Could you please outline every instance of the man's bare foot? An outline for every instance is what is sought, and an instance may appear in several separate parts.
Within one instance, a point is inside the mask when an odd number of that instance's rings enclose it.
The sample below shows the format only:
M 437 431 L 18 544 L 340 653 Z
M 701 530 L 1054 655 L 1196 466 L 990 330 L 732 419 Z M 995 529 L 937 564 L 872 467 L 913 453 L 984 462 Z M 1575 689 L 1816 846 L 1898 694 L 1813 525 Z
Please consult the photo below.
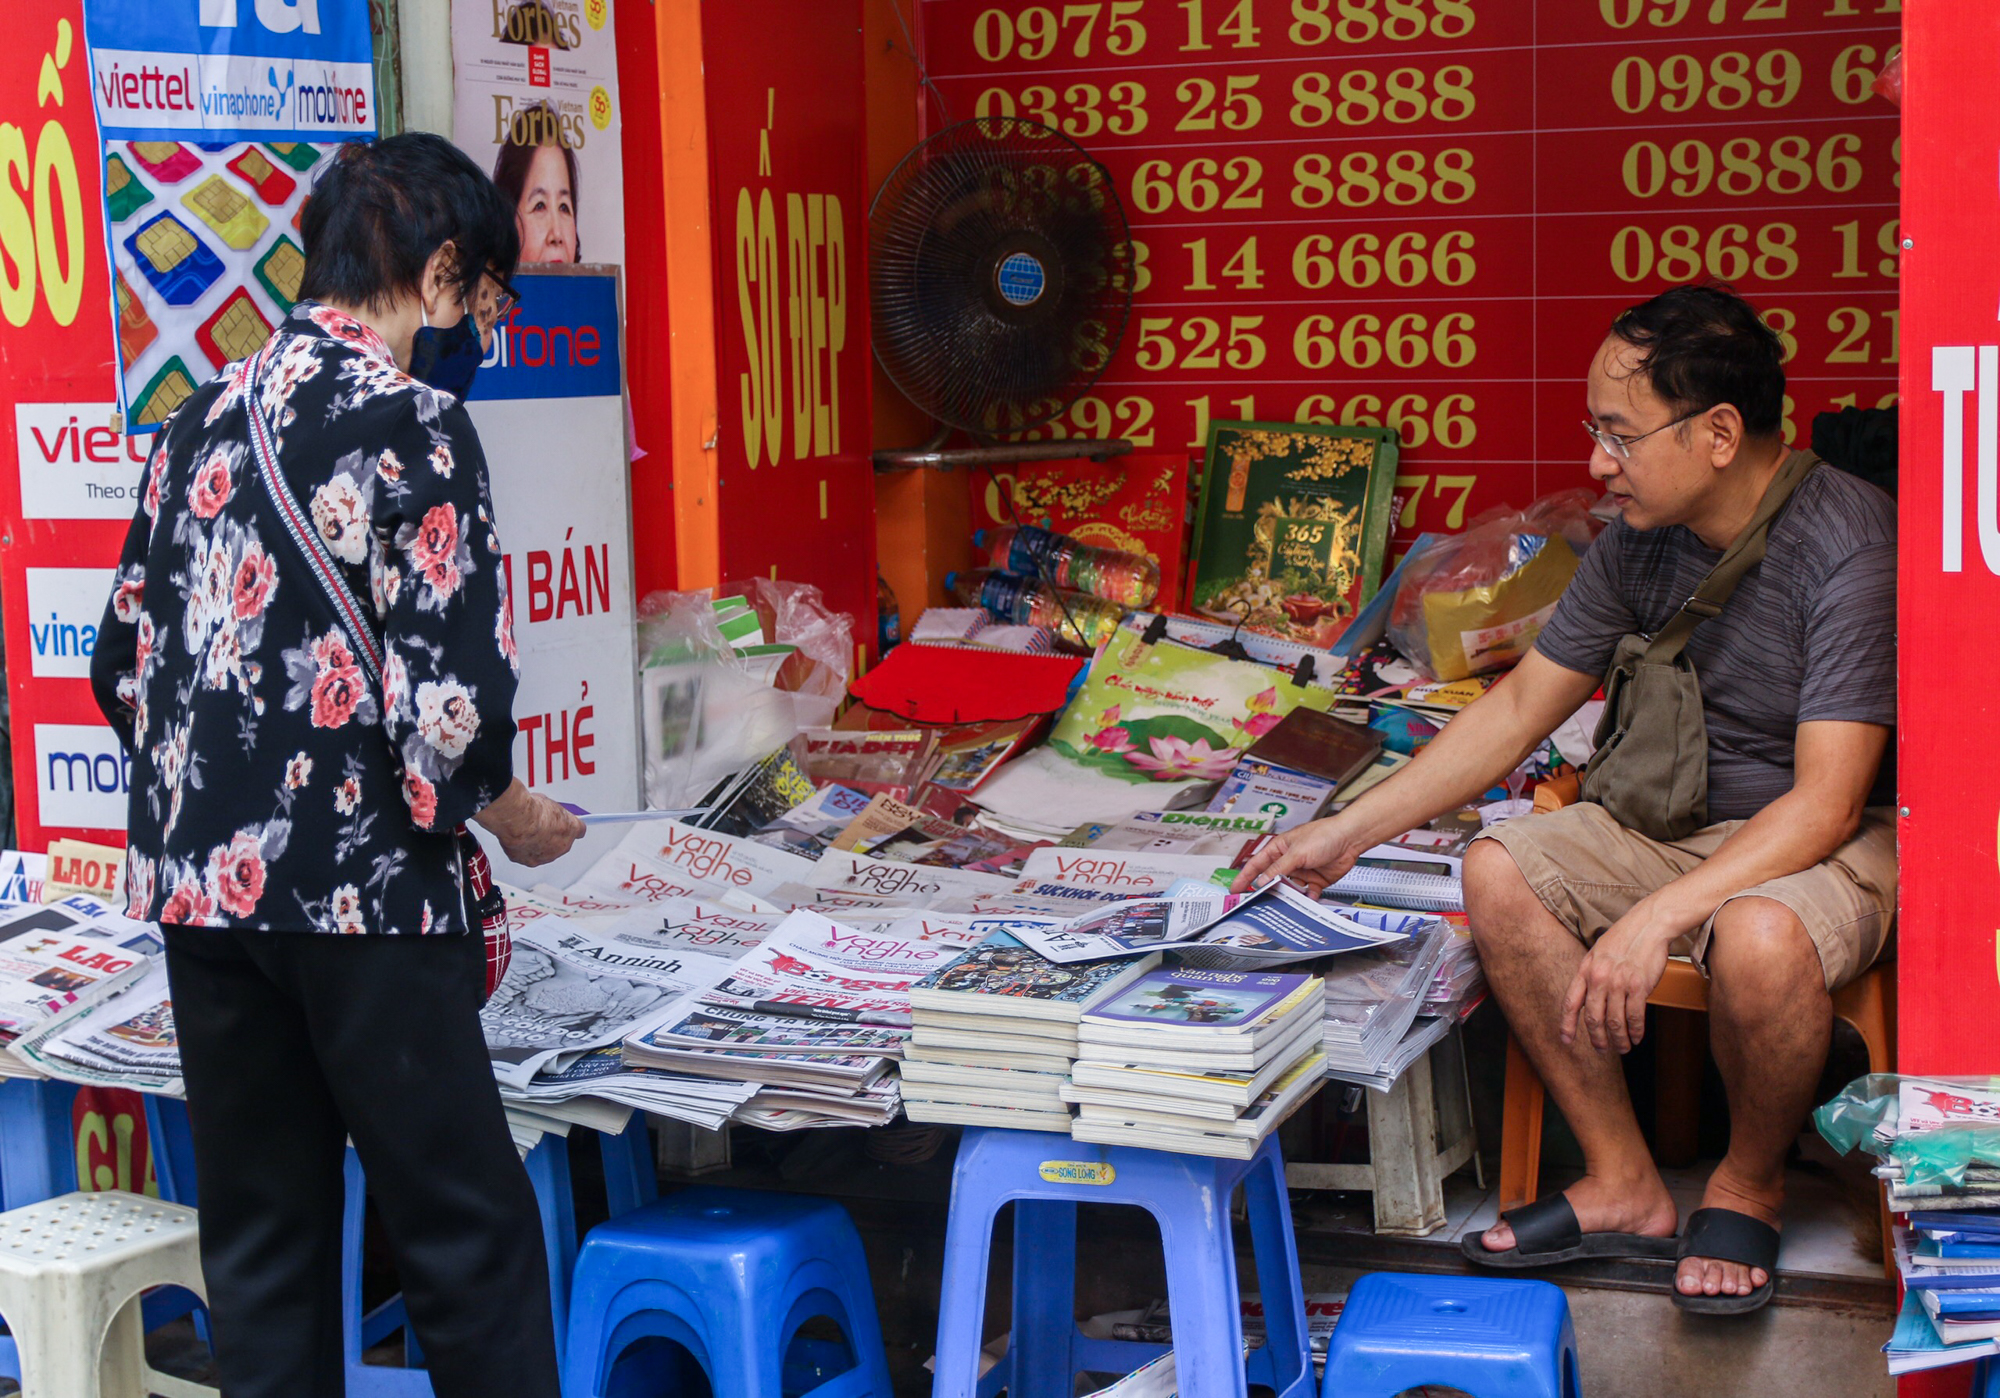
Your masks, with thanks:
M 1735 1175 L 1727 1160 L 1717 1166 L 1705 1189 L 1701 1207 L 1728 1209 L 1757 1219 L 1775 1228 L 1781 1227 L 1780 1213 L 1783 1199 L 1782 1174 L 1773 1185 L 1755 1186 Z M 1767 1271 L 1735 1262 L 1689 1257 L 1681 1261 L 1676 1276 L 1677 1291 L 1686 1296 L 1750 1295 L 1771 1279 Z
M 1676 1206 L 1656 1171 L 1649 1164 L 1645 1172 L 1615 1179 L 1588 1174 L 1563 1191 L 1584 1233 L 1624 1233 L 1652 1237 L 1671 1237 L 1677 1230 Z M 1505 1251 L 1516 1246 L 1513 1228 L 1502 1219 L 1482 1235 L 1482 1244 L 1490 1251 Z

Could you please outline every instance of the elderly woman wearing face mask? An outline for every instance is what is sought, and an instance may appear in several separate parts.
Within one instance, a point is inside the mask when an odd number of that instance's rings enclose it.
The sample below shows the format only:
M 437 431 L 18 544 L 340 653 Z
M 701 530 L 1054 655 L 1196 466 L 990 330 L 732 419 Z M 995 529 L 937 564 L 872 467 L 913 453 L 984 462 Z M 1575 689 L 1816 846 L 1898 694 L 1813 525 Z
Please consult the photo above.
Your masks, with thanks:
M 131 915 L 163 924 L 202 1206 L 202 1250 L 223 1389 L 235 1398 L 315 1398 L 343 1391 L 340 1279 L 344 1141 L 352 1138 L 365 1168 L 438 1398 L 554 1398 L 557 1390 L 548 1278 L 535 1201 L 508 1130 L 478 1021 L 488 976 L 463 825 L 476 820 L 520 863 L 559 858 L 582 824 L 512 775 L 515 643 L 484 458 L 461 399 L 510 297 L 519 244 L 512 208 L 473 162 L 437 136 L 409 135 L 345 148 L 305 205 L 303 298 L 260 351 L 197 389 L 158 434 L 91 668 L 98 701 L 132 758 L 127 877 Z

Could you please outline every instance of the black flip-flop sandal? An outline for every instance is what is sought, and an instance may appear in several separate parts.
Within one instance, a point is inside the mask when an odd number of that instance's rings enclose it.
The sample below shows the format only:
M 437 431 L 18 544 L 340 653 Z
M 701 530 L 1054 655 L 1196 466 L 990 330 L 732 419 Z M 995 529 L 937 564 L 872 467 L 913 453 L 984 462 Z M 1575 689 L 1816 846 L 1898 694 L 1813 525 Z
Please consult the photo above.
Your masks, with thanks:
M 1671 1296 L 1676 1305 L 1692 1314 L 1735 1315 L 1756 1311 L 1768 1303 L 1774 1293 L 1780 1244 L 1780 1231 L 1751 1216 L 1724 1208 L 1705 1208 L 1694 1211 L 1683 1230 L 1677 1257 L 1736 1262 L 1766 1272 L 1768 1281 L 1748 1295 L 1685 1295 L 1676 1286 Z
M 1486 1268 L 1521 1269 L 1547 1266 L 1580 1259 L 1637 1259 L 1670 1260 L 1677 1256 L 1677 1239 L 1611 1232 L 1583 1233 L 1574 1210 L 1561 1193 L 1503 1212 L 1500 1217 L 1512 1227 L 1517 1242 L 1513 1248 L 1497 1251 L 1486 1248 L 1479 1233 L 1464 1237 L 1461 1250 L 1470 1261 Z

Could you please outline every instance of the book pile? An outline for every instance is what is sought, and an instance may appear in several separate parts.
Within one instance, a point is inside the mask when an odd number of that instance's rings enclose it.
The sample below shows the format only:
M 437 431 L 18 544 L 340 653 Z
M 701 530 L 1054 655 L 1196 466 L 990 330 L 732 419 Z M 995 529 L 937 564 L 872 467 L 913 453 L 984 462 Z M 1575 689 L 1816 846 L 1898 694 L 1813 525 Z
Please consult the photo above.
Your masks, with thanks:
M 1323 1081 L 1323 984 L 1317 977 L 1278 972 L 1213 970 L 1184 967 L 1153 969 L 1129 983 L 1107 989 L 1089 1003 L 1079 1022 L 1077 1062 L 1060 1098 L 1079 1109 L 1070 1134 L 1080 1140 L 1247 1160 L 1270 1133 Z
M 1039 955 L 1005 932 L 995 932 L 960 962 L 925 978 L 911 988 L 912 1031 L 901 1067 L 904 1112 L 914 1122 L 966 1124 L 1067 1132 L 1072 1122 L 1061 1093 L 1078 1050 L 1078 1023 L 1084 1004 L 1131 984 L 1158 965 L 1159 953 L 1123 960 L 1064 966 Z
M 1908 1227 L 1895 1229 L 1895 1257 L 1906 1291 L 1903 1312 L 1886 1351 L 1891 1375 L 1978 1359 L 2000 1353 L 2000 1211 L 1985 1209 L 1946 1209 L 1911 1212 Z

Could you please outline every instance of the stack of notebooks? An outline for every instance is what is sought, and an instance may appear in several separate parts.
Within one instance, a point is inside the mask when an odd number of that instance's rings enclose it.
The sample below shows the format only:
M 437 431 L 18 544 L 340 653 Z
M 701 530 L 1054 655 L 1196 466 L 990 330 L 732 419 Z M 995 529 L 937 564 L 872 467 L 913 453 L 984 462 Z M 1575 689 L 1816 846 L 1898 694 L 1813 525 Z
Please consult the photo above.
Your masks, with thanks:
M 1160 955 L 1064 966 L 1048 960 L 1005 933 L 995 933 L 961 960 L 919 981 L 911 988 L 912 1030 L 901 1067 L 904 1114 L 914 1122 L 963 1124 L 1067 1132 L 1072 1120 L 1061 1093 L 1078 1050 L 1078 1021 L 1084 1006 L 1101 995 L 1114 994 L 1153 971 Z
M 1908 1227 L 1895 1230 L 1896 1261 L 1907 1292 L 1895 1335 L 1886 1349 L 1892 1374 L 1987 1357 L 2000 1351 L 2000 1211 L 1948 1209 L 1910 1213 Z
M 1079 1109 L 1070 1133 L 1076 1140 L 1239 1159 L 1250 1158 L 1264 1138 L 1317 1088 L 1323 1077 L 1323 985 L 1318 978 L 1297 974 L 1176 968 L 1157 969 L 1099 995 L 1085 1009 L 1078 1028 L 1077 1062 L 1059 1097 Z

